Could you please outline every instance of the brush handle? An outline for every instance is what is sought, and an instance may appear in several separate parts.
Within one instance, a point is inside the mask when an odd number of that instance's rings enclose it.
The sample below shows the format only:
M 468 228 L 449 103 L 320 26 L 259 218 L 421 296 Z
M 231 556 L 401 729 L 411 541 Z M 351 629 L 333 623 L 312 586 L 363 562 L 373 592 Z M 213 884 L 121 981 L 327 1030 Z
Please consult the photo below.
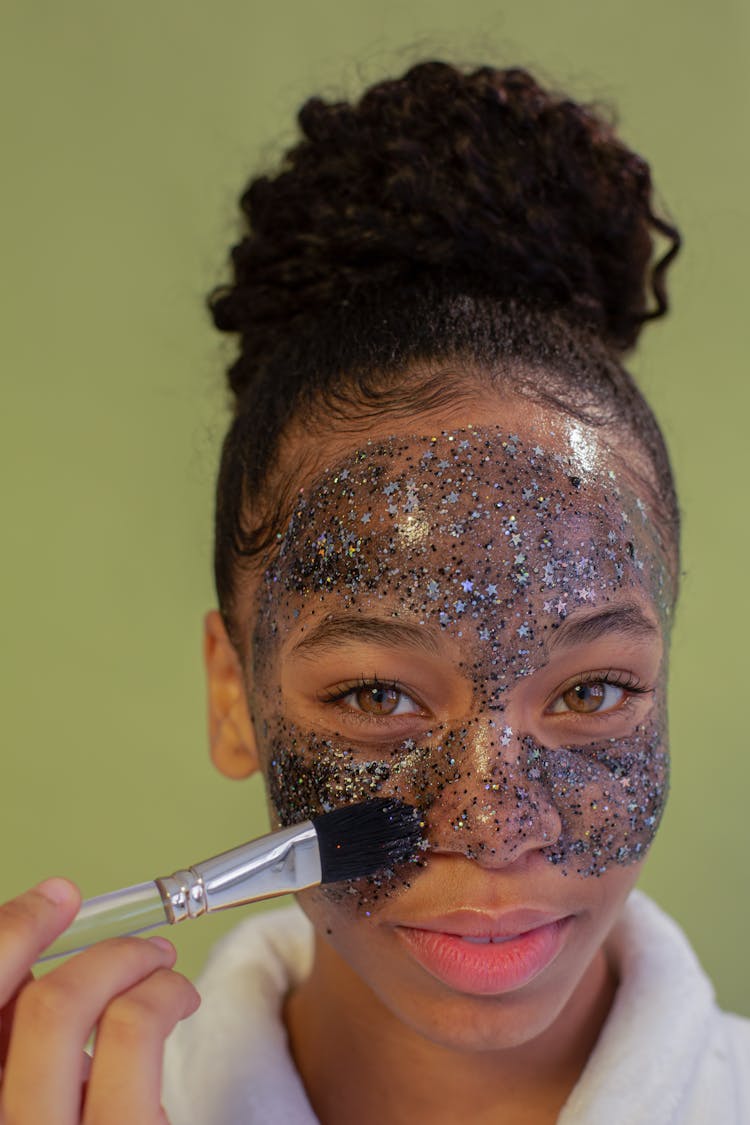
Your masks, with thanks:
M 161 926 L 195 918 L 207 913 L 302 890 L 320 883 L 322 874 L 317 832 L 310 820 L 277 831 L 154 881 L 139 884 L 86 900 L 71 925 L 44 953 L 39 962 L 78 951 L 106 938 L 136 934 Z
M 152 881 L 131 886 L 84 901 L 74 921 L 52 945 L 45 950 L 38 963 L 78 951 L 108 938 L 135 934 L 168 924 L 168 919 L 162 895 L 156 883 Z

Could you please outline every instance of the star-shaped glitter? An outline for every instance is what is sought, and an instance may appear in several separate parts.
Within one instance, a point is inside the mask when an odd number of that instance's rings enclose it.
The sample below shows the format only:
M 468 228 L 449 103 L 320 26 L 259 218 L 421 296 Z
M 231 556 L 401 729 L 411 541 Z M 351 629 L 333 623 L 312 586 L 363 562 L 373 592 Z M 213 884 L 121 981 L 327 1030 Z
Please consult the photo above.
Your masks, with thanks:
M 525 638 L 530 636 L 530 631 L 529 627 L 525 622 L 518 628 L 517 632 L 519 637 Z
M 544 581 L 547 586 L 550 586 L 554 584 L 554 564 L 550 561 L 545 564 L 544 571 Z
M 484 641 L 488 641 L 490 638 L 490 632 L 488 628 L 483 626 L 478 631 L 478 635 L 480 640 Z
M 455 609 L 458 613 L 462 613 L 465 608 L 465 603 L 459 599 L 454 604 Z
M 513 733 L 512 728 L 507 725 L 502 728 L 502 734 L 500 740 L 501 746 L 506 746 L 510 745 L 511 740 Z
M 515 565 L 520 565 L 524 563 L 526 559 L 526 554 L 520 553 L 515 556 L 514 561 Z
M 459 496 L 455 491 L 451 491 L 446 497 L 446 503 L 454 504 L 458 502 Z
M 431 580 L 428 584 L 427 589 L 428 596 L 433 600 L 437 599 L 439 595 L 439 585 L 435 580 Z
M 565 602 L 561 599 L 559 599 L 555 607 L 559 615 L 563 617 L 567 615 L 567 606 Z
M 396 482 L 392 482 L 384 487 L 383 491 L 386 496 L 390 496 L 398 490 L 399 486 Z
M 491 596 L 496 596 L 497 592 L 497 586 L 494 584 L 489 584 L 486 588 L 486 592 L 488 596 L 493 597 Z
M 361 518 L 361 522 L 365 524 L 369 523 L 372 517 L 372 513 L 368 511 L 369 512 L 364 512 Z
M 511 534 L 510 539 L 511 543 L 515 546 L 520 546 L 522 541 L 521 534 L 516 533 L 512 535 Z
M 554 608 L 554 602 L 550 600 L 543 602 L 543 608 L 545 613 L 552 613 Z
M 464 592 L 468 593 L 472 592 L 473 588 L 473 582 L 467 579 L 462 582 L 461 586 Z

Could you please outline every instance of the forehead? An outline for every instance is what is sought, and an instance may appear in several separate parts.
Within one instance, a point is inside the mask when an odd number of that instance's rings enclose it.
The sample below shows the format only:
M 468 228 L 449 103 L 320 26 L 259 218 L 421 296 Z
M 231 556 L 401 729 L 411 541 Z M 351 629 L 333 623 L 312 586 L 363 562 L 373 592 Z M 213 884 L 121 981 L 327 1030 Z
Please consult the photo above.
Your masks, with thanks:
M 389 606 L 393 616 L 405 614 L 451 627 L 464 618 L 477 617 L 490 604 L 521 612 L 533 604 L 536 615 L 558 620 L 576 608 L 609 600 L 621 589 L 638 587 L 652 603 L 666 627 L 671 603 L 668 568 L 657 522 L 610 455 L 582 430 L 572 430 L 561 451 L 559 437 L 552 432 L 546 445 L 494 427 L 468 427 L 426 435 L 398 435 L 364 443 L 302 491 L 276 558 L 265 574 L 266 606 L 279 616 L 320 612 L 321 600 L 360 609 L 365 605 Z

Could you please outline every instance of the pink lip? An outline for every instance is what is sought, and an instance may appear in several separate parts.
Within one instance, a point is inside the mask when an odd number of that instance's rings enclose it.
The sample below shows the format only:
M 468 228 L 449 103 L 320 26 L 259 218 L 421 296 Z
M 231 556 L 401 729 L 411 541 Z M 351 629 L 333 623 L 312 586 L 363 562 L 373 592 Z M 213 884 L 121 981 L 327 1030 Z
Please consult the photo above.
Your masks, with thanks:
M 493 919 L 470 912 L 459 912 L 439 920 L 433 919 L 419 926 L 399 926 L 395 929 L 418 963 L 432 975 L 457 991 L 478 995 L 497 995 L 517 989 L 530 982 L 554 960 L 562 948 L 572 917 L 552 918 L 533 911 L 517 911 Z M 501 943 L 477 944 L 463 938 L 505 938 Z

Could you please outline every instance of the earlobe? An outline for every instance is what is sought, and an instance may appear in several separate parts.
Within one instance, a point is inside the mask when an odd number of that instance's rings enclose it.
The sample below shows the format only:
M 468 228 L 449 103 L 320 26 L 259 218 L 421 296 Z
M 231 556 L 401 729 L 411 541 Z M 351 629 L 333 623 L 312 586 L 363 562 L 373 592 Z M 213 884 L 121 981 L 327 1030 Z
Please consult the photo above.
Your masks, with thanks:
M 246 687 L 237 653 L 229 638 L 222 618 L 218 610 L 211 610 L 204 617 L 204 632 L 203 649 L 208 691 L 208 722 L 211 759 L 222 774 L 233 779 L 242 779 L 254 773 L 259 767 L 255 734 L 247 704 Z

